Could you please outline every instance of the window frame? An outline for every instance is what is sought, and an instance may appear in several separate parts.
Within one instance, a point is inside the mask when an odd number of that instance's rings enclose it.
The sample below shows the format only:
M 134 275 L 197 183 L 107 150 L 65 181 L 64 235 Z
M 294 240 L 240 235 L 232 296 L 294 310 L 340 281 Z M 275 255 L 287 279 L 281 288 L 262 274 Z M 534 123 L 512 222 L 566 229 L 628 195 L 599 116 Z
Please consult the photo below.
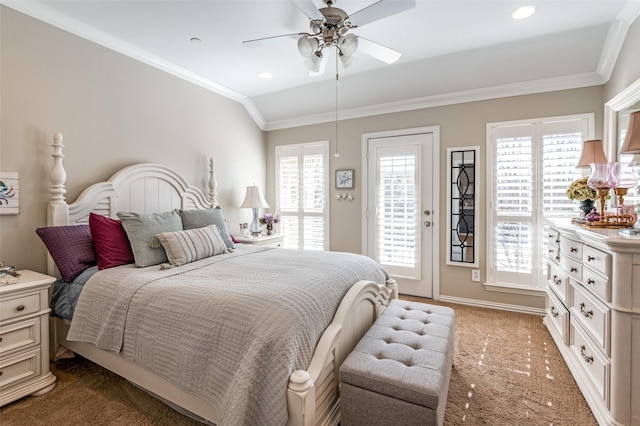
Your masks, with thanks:
M 541 180 L 543 173 L 543 141 L 545 134 L 544 125 L 556 127 L 556 123 L 581 121 L 582 141 L 593 139 L 595 131 L 595 112 L 578 114 L 489 123 L 486 126 L 486 180 L 487 184 L 486 197 L 486 247 L 485 254 L 486 280 L 484 286 L 486 290 L 491 291 L 539 296 L 543 296 L 546 283 L 546 272 L 544 268 L 544 247 L 543 232 L 545 219 L 549 217 L 565 217 L 570 215 L 554 214 L 545 214 L 543 208 L 533 210 L 529 220 L 522 220 L 532 222 L 533 257 L 534 261 L 530 275 L 531 279 L 529 284 L 520 284 L 495 280 L 494 237 L 494 226 L 498 216 L 495 206 L 496 201 L 495 196 L 496 181 L 495 172 L 496 162 L 495 129 L 514 128 L 513 137 L 517 136 L 516 128 L 528 126 L 533 129 L 530 133 L 532 137 L 532 159 L 533 175 L 540 179 L 534 180 L 533 203 L 542 203 L 544 199 L 544 193 Z M 586 169 L 583 174 L 588 174 Z

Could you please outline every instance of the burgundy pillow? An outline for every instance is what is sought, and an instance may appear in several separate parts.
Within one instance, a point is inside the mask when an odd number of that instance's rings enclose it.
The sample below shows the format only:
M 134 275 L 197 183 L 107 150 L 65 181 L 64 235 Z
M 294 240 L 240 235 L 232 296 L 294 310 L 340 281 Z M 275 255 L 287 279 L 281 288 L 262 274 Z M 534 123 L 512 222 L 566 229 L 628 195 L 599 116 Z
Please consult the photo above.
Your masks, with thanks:
M 97 257 L 98 268 L 102 270 L 126 264 L 134 263 L 134 257 L 127 235 L 122 226 L 121 221 L 97 214 L 90 213 L 89 222 L 89 226 Z
M 88 225 L 59 226 L 37 228 L 36 232 L 45 244 L 57 267 L 64 282 L 72 282 L 81 272 L 90 267 L 96 265 L 96 254 L 93 245 L 90 230 Z

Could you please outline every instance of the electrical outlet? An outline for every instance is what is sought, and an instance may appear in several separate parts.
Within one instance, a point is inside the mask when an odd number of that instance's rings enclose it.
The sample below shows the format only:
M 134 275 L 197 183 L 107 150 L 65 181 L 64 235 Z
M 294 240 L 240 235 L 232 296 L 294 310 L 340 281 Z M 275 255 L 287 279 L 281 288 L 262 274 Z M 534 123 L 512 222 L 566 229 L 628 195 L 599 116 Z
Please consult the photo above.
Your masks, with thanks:
M 471 276 L 471 280 L 475 282 L 479 282 L 480 280 L 480 270 L 478 269 L 473 269 L 472 272 Z

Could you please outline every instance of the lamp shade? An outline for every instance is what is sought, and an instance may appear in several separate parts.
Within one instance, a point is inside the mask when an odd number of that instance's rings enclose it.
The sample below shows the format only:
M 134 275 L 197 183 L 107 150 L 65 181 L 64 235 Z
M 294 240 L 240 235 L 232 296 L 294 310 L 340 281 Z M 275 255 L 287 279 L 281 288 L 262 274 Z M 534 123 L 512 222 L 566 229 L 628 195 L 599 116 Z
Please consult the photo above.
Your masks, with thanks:
M 640 154 L 640 111 L 637 111 L 630 114 L 629 119 L 629 124 L 622 147 L 619 153 L 622 154 Z
M 591 163 L 596 163 L 600 164 L 607 163 L 608 161 L 604 153 L 603 144 L 602 140 L 589 140 L 585 142 L 584 140 L 582 153 L 577 165 L 574 167 L 579 168 L 589 168 Z
M 257 186 L 248 186 L 244 202 L 242 203 L 241 208 L 270 208 L 266 201 L 259 187 Z

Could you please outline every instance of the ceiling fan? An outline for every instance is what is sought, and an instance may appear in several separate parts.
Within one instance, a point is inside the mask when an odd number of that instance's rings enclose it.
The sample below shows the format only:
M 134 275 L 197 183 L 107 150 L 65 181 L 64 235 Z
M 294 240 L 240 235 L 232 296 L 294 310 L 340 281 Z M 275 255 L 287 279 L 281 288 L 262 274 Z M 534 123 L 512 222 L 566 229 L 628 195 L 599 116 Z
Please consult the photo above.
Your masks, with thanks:
M 356 51 L 360 51 L 386 63 L 390 64 L 396 62 L 400 57 L 402 53 L 349 32 L 353 29 L 415 7 L 415 0 L 380 0 L 350 15 L 343 10 L 333 6 L 337 0 L 322 0 L 327 7 L 317 8 L 312 0 L 292 0 L 295 6 L 310 19 L 310 31 L 243 41 L 243 46 L 248 47 L 259 47 L 281 37 L 298 39 L 298 49 L 301 55 L 306 58 L 305 64 L 310 70 L 310 75 L 318 75 L 323 74 L 326 64 L 328 55 L 322 53 L 324 49 L 330 47 L 335 47 L 337 55 L 345 67 L 351 62 L 351 57 Z

